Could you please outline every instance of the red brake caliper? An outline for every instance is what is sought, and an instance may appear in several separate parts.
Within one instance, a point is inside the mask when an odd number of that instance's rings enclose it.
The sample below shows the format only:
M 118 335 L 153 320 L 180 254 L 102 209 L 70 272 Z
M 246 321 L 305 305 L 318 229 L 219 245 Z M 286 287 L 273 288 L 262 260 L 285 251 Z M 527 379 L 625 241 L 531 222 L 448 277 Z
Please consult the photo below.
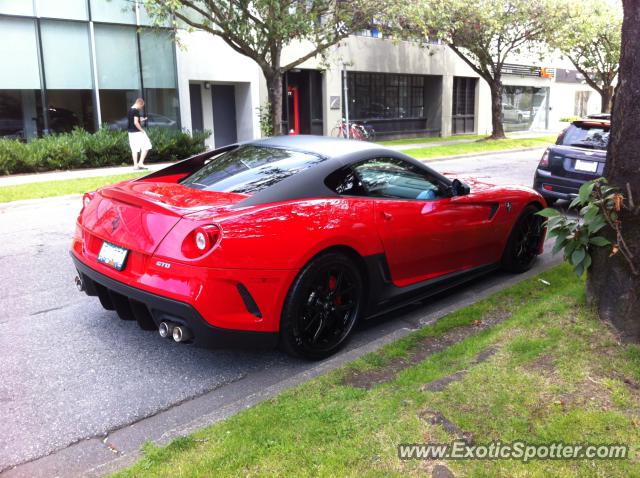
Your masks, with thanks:
M 336 289 L 337 283 L 337 278 L 333 275 L 329 277 L 329 288 L 332 292 Z M 340 296 L 336 296 L 335 298 L 334 296 L 334 304 L 337 305 L 341 305 L 341 298 Z

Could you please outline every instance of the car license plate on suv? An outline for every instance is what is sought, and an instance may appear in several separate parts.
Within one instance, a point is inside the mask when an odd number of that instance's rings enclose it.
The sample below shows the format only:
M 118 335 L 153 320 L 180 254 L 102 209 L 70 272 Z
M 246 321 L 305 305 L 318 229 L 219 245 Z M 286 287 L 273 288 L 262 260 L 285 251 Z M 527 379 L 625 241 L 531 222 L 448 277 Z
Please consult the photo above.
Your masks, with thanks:
M 597 171 L 598 163 L 598 162 L 580 160 L 576 160 L 575 166 L 575 170 L 583 171 L 588 172 L 594 173 Z
M 105 241 L 102 245 L 97 259 L 98 261 L 107 265 L 119 271 L 123 269 L 128 254 L 128 250 Z

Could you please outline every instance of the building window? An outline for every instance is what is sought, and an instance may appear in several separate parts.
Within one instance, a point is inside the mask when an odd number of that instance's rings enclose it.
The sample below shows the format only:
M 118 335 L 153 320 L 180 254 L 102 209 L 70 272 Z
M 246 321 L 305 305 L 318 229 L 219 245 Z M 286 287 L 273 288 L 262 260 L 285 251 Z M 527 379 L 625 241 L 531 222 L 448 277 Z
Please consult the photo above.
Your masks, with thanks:
M 81 20 L 88 20 L 87 3 L 86 5 L 87 0 L 66 0 L 62 1 L 58 0 L 36 0 L 36 12 L 39 17 Z
M 41 31 L 43 58 L 45 76 L 48 123 L 49 132 L 57 133 L 71 131 L 74 127 L 79 127 L 91 132 L 95 131 L 95 121 L 93 99 L 93 87 L 88 26 L 86 23 L 69 22 L 50 20 L 43 21 L 41 23 Z M 73 56 L 67 53 L 73 51 Z
M 0 14 L 33 16 L 33 4 L 31 0 L 0 0 Z M 4 40 L 4 30 L 3 32 L 3 42 Z
M 475 94 L 477 79 L 465 77 L 454 77 L 453 84 L 452 124 L 452 134 L 466 134 L 475 132 Z
M 0 31 L 2 31 L 2 40 L 0 44 L 0 57 L 3 63 L 0 69 L 0 122 L 0 137 L 9 137 L 19 139 L 26 139 L 38 135 L 42 130 L 42 124 L 41 81 L 38 60 L 38 49 L 36 40 L 35 21 L 30 19 L 2 17 L 0 21 Z
M 385 134 L 424 132 L 427 128 L 427 120 L 425 108 L 426 96 L 428 92 L 427 79 L 431 77 L 411 75 L 356 72 L 349 72 L 347 77 L 348 85 L 349 118 L 358 121 L 365 121 L 373 123 L 376 131 Z
M 93 21 L 136 25 L 136 2 L 132 0 L 90 0 L 91 4 L 91 16 Z
M 547 129 L 548 125 L 548 87 L 537 87 L 510 85 L 503 86 L 502 110 L 504 131 L 510 131 L 537 130 Z
M 117 129 L 123 129 L 127 127 L 126 112 L 140 94 L 141 85 L 136 32 L 136 27 L 130 26 L 96 24 L 95 29 L 95 43 L 101 118 L 102 124 Z
M 148 126 L 171 127 L 178 127 L 179 109 L 173 39 L 172 32 L 153 29 L 142 29 L 140 33 L 140 42 L 142 69 L 142 83 L 144 91 L 145 111 L 149 119 Z

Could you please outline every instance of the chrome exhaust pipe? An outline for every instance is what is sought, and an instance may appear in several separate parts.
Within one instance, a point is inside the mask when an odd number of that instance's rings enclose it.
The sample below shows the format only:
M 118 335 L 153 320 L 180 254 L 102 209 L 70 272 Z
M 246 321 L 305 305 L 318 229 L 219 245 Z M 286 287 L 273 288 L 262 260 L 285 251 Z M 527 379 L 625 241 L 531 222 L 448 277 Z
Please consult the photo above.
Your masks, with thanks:
M 83 292 L 85 289 L 84 284 L 82 280 L 79 276 L 75 276 L 74 281 L 78 291 Z
M 159 331 L 159 335 L 163 338 L 171 338 L 173 333 L 173 329 L 175 328 L 175 324 L 168 322 L 164 321 L 160 323 L 158 331 Z
M 175 342 L 179 343 L 189 341 L 193 336 L 190 330 L 184 326 L 178 325 L 173 328 L 172 336 Z

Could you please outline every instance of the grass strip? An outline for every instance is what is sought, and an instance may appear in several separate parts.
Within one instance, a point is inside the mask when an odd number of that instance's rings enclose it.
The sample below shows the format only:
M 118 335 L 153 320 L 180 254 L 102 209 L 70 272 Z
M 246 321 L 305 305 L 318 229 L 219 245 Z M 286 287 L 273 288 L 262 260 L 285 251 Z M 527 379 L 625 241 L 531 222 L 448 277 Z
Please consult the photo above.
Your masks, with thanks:
M 423 159 L 470 154 L 479 154 L 489 152 L 505 151 L 517 149 L 544 147 L 551 145 L 556 141 L 556 136 L 543 136 L 532 138 L 510 138 L 498 140 L 486 140 L 460 144 L 418 148 L 403 150 L 404 153 L 419 159 Z
M 20 200 L 42 198 L 87 192 L 92 191 L 100 187 L 121 181 L 139 177 L 149 172 L 139 172 L 117 175 L 93 177 L 42 182 L 13 185 L 0 187 L 0 202 L 7 202 Z

